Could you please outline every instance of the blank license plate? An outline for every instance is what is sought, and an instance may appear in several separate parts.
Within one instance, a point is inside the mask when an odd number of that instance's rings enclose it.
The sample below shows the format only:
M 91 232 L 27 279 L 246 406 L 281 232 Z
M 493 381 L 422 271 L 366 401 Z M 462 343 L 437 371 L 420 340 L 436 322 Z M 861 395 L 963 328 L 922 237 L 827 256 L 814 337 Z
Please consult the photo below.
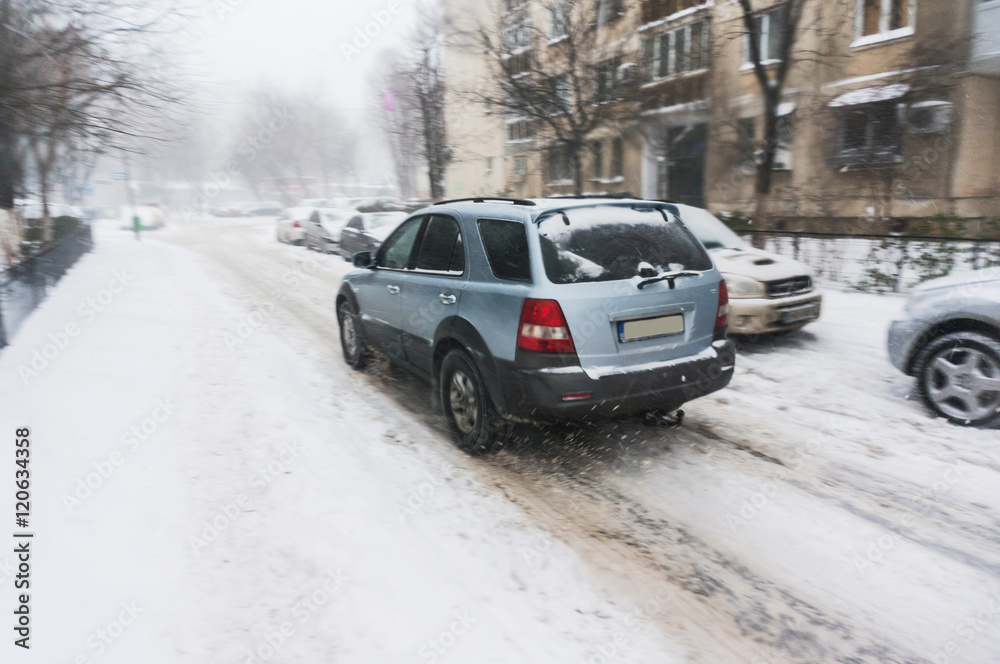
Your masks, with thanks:
M 782 324 L 788 324 L 812 319 L 817 317 L 818 306 L 814 303 L 786 310 L 782 312 L 781 320 Z
M 682 314 L 639 320 L 618 322 L 619 340 L 625 342 L 678 334 L 684 332 L 684 319 Z

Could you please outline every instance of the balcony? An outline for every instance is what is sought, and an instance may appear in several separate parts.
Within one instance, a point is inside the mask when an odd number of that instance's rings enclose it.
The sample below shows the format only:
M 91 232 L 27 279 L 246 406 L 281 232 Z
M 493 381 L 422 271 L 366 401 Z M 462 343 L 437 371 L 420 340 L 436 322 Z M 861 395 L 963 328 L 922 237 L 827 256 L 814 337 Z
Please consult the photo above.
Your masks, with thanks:
M 1000 0 L 979 0 L 974 23 L 974 36 L 970 69 L 975 72 L 996 75 L 1000 75 Z
M 700 7 L 707 4 L 706 0 L 644 0 L 642 7 L 642 23 L 643 25 L 659 21 L 683 11 L 697 7 Z
M 642 111 L 650 111 L 705 100 L 709 75 L 707 71 L 701 72 L 676 78 L 668 79 L 645 86 L 642 91 Z

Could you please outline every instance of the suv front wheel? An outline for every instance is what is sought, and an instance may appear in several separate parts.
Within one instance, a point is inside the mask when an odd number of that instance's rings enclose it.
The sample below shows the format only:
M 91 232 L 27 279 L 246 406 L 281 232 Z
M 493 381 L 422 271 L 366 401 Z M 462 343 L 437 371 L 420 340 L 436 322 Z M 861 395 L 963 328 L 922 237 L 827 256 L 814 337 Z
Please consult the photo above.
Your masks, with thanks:
M 363 329 L 360 324 L 359 317 L 355 304 L 349 297 L 344 297 L 339 305 L 337 310 L 341 344 L 345 361 L 352 369 L 359 370 L 364 368 L 367 363 L 368 351 Z
M 494 412 L 484 383 L 471 358 L 465 351 L 456 349 L 449 352 L 442 362 L 439 380 L 441 403 L 453 438 L 461 449 L 472 455 L 488 454 L 499 448 L 506 439 L 506 423 Z
M 985 426 L 1000 421 L 1000 342 L 982 334 L 967 332 L 958 332 L 942 336 L 930 342 L 921 352 L 916 364 L 919 394 L 930 409 L 954 423 L 973 426 Z

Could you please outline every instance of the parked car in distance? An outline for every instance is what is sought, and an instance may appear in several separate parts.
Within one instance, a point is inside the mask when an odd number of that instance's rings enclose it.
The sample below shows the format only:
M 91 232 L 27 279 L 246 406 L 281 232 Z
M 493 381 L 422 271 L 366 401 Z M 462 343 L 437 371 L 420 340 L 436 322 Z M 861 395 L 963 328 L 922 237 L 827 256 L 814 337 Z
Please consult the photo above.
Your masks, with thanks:
M 298 207 L 306 207 L 317 208 L 324 207 L 328 206 L 328 201 L 324 198 L 311 198 L 302 200 L 298 205 Z
M 242 216 L 254 217 L 255 216 L 276 216 L 281 214 L 284 206 L 278 201 L 265 201 L 247 204 L 242 209 Z
M 581 418 L 620 416 L 649 411 L 672 412 L 686 402 L 727 386 L 734 372 L 735 350 L 726 333 L 728 302 L 725 281 L 698 240 L 664 203 L 638 200 L 544 199 L 536 201 L 481 199 L 440 203 L 409 216 L 374 253 L 362 252 L 353 257 L 357 269 L 346 275 L 336 301 L 344 360 L 355 369 L 363 368 L 373 348 L 430 381 L 439 396 L 452 437 L 468 453 L 486 453 L 502 443 L 506 417 Z
M 394 197 L 382 196 L 384 197 L 372 197 L 359 200 L 355 202 L 354 206 L 358 211 L 367 213 L 374 212 L 408 212 L 412 209 L 406 202 Z
M 305 244 L 307 248 L 316 250 L 326 253 L 331 253 L 337 249 L 340 243 L 342 230 L 351 218 L 358 215 L 357 210 L 345 209 L 321 208 L 313 211 L 305 225 Z
M 304 244 L 306 236 L 306 226 L 315 209 L 306 207 L 294 207 L 285 211 L 278 217 L 276 233 L 278 241 L 290 243 L 298 245 Z
M 401 222 L 407 218 L 407 214 L 399 212 L 383 212 L 358 214 L 351 218 L 341 232 L 340 243 L 340 253 L 347 260 L 351 260 L 354 254 L 365 251 L 374 252 L 388 236 Z
M 905 318 L 892 323 L 888 338 L 889 357 L 895 367 L 916 378 L 919 395 L 930 410 L 956 424 L 982 426 L 1000 424 L 1000 268 L 990 268 L 928 281 L 915 288 L 908 301 Z
M 816 290 L 811 269 L 805 264 L 793 259 L 752 247 L 707 210 L 680 204 L 672 204 L 676 212 L 706 248 L 726 280 L 730 299 L 730 314 L 729 333 L 733 335 L 753 335 L 797 330 L 818 319 L 822 308 L 822 294 Z

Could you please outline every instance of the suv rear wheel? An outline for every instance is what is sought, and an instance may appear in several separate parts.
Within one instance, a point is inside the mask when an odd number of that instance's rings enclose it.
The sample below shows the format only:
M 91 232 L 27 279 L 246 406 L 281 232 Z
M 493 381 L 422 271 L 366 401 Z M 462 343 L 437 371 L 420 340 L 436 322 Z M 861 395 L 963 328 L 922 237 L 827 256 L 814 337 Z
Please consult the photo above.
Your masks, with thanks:
M 488 454 L 501 447 L 506 438 L 506 423 L 494 411 L 485 386 L 469 355 L 465 351 L 456 349 L 446 355 L 441 365 L 439 385 L 441 401 L 452 437 L 461 449 L 472 455 Z
M 930 342 L 921 352 L 916 364 L 919 395 L 930 409 L 954 423 L 973 426 L 983 426 L 1000 421 L 1000 342 L 985 335 L 971 332 L 958 332 L 942 336 Z

